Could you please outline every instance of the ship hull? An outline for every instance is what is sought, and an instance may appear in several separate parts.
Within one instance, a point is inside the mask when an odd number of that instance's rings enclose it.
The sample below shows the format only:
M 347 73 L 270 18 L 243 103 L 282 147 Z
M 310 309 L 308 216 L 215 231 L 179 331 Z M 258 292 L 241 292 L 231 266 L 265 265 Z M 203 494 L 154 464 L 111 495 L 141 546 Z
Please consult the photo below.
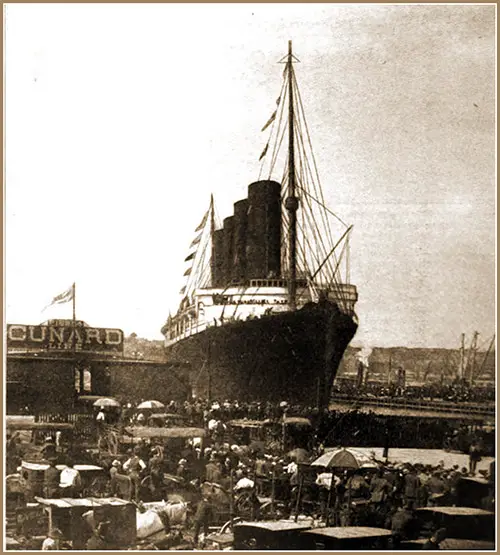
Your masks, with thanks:
M 192 369 L 190 379 L 193 395 L 221 400 L 229 399 L 278 402 L 283 400 L 322 408 L 328 405 L 332 384 L 344 352 L 356 331 L 357 325 L 352 317 L 340 312 L 336 304 L 329 301 L 321 301 L 317 303 L 309 303 L 299 310 L 214 326 L 192 336 L 183 339 L 166 348 L 168 359 L 180 362 L 189 362 Z

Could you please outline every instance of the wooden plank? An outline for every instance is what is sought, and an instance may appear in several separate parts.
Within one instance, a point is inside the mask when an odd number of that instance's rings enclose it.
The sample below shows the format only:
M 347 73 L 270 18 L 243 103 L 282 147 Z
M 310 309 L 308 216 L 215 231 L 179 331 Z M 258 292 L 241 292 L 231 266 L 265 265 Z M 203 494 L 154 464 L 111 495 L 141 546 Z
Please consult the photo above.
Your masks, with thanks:
M 47 506 L 51 507 L 66 508 L 71 506 L 64 498 L 56 499 L 49 498 L 35 497 L 35 500 L 40 503 Z
M 346 539 L 380 537 L 384 537 L 392 535 L 391 531 L 386 529 L 378 528 L 355 526 L 350 526 L 346 527 L 330 527 L 311 530 L 307 533 L 322 535 L 339 539 Z
M 438 506 L 436 507 L 426 507 L 417 509 L 417 513 L 421 511 L 438 513 L 453 516 L 473 516 L 494 515 L 493 512 L 477 508 L 467 507 L 443 507 Z

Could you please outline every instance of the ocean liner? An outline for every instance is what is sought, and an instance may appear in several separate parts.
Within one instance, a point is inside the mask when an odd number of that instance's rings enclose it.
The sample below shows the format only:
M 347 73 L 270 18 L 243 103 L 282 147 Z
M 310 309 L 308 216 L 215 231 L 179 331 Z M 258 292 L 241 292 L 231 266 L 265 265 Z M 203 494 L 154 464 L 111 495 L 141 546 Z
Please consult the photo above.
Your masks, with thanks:
M 357 318 L 354 309 L 357 298 L 357 288 L 349 282 L 349 237 L 352 226 L 347 226 L 325 204 L 294 69 L 295 58 L 290 40 L 287 55 L 280 61 L 284 64 L 283 79 L 275 110 L 262 129 L 270 135 L 260 158 L 260 178 L 248 186 L 248 196 L 234 204 L 234 213 L 219 223 L 212 196 L 209 208 L 198 227 L 187 258 L 186 283 L 180 292 L 182 299 L 175 315 L 170 315 L 162 329 L 168 359 L 191 364 L 190 382 L 194 396 L 211 398 L 268 401 L 286 401 L 323 408 L 328 404 L 333 382 L 344 352 L 357 330 Z M 273 179 L 279 171 L 280 180 Z

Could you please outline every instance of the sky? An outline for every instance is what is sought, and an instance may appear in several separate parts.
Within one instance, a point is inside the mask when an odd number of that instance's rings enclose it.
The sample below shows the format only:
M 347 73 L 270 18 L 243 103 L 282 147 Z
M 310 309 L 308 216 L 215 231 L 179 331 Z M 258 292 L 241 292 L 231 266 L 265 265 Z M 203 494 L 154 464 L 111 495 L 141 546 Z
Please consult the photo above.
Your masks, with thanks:
M 266 139 L 260 129 L 274 110 L 284 67 L 276 64 L 286 53 L 289 39 L 299 61 L 296 71 L 327 204 L 353 228 L 351 242 L 351 281 L 357 286 L 359 327 L 353 345 L 458 348 L 462 332 L 469 338 L 476 329 L 485 342 L 495 333 L 496 174 L 495 121 L 495 5 L 177 4 L 7 4 L 5 8 L 5 314 L 7 323 L 37 324 L 49 318 L 71 318 L 71 303 L 43 310 L 53 297 L 76 282 L 76 317 L 95 327 L 115 327 L 153 339 L 162 339 L 160 328 L 178 303 L 189 246 L 213 192 L 219 216 L 231 215 L 233 203 L 246 195 L 247 185 L 258 178 L 260 154 Z

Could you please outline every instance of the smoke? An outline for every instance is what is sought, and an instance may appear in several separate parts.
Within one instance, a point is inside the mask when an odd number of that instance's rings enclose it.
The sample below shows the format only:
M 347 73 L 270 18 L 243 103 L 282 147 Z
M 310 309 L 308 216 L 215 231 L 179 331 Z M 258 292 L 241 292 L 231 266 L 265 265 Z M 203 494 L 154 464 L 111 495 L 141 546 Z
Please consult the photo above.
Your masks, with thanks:
M 361 361 L 365 367 L 369 367 L 369 357 L 371 354 L 373 350 L 373 348 L 369 346 L 363 346 L 359 352 L 356 355 L 357 360 Z

